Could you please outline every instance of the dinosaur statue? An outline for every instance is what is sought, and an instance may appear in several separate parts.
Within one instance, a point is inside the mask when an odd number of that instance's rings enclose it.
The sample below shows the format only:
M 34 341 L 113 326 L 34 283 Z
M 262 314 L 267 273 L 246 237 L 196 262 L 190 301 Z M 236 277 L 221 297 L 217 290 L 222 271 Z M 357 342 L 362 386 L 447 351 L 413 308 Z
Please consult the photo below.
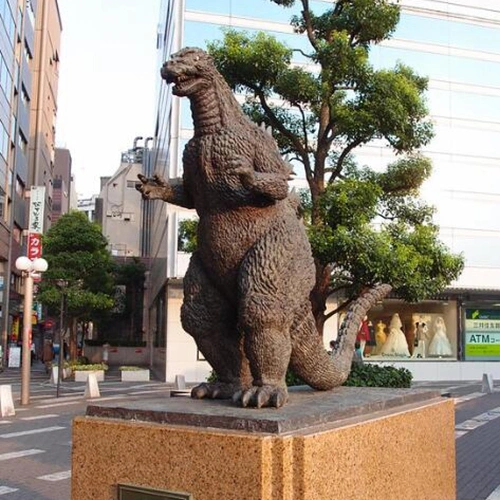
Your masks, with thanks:
M 195 135 L 186 145 L 183 155 L 183 182 L 170 184 L 157 175 L 150 179 L 140 175 L 137 187 L 145 199 L 156 199 L 198 211 L 198 249 L 193 253 L 184 281 L 184 297 L 181 313 L 182 326 L 195 340 L 199 349 L 218 375 L 217 382 L 200 384 L 192 389 L 192 398 L 230 398 L 245 407 L 281 407 L 288 399 L 285 377 L 288 367 L 314 389 L 327 390 L 343 384 L 349 374 L 357 330 L 368 309 L 390 291 L 389 285 L 381 285 L 361 296 L 349 311 L 331 355 L 325 350 L 315 327 L 309 295 L 314 283 L 315 269 L 310 247 L 295 197 L 289 194 L 288 184 L 291 168 L 281 157 L 273 138 L 245 116 L 224 79 L 217 71 L 210 56 L 198 48 L 185 48 L 175 54 L 162 66 L 161 77 L 173 85 L 173 95 L 190 99 Z

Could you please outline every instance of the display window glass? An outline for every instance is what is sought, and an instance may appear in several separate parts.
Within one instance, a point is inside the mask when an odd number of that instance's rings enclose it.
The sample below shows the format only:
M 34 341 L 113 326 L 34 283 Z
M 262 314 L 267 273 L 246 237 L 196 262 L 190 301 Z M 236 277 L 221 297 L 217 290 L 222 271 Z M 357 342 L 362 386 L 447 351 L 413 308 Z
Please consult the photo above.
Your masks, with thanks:
M 456 301 L 429 301 L 416 304 L 409 304 L 394 300 L 388 300 L 372 308 L 360 326 L 356 342 L 356 346 L 360 355 L 365 359 L 380 360 L 444 360 L 457 359 L 458 330 L 457 325 L 457 306 Z M 499 338 L 500 336 L 500 315 L 499 317 Z

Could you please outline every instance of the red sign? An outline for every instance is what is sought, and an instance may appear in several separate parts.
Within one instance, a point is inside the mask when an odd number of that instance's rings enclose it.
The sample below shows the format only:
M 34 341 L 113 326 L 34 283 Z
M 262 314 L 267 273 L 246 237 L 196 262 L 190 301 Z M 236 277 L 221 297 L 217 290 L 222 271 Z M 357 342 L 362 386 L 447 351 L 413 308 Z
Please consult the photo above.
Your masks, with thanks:
M 42 243 L 41 239 L 42 235 L 37 233 L 29 233 L 28 238 L 28 256 L 31 260 L 42 257 Z

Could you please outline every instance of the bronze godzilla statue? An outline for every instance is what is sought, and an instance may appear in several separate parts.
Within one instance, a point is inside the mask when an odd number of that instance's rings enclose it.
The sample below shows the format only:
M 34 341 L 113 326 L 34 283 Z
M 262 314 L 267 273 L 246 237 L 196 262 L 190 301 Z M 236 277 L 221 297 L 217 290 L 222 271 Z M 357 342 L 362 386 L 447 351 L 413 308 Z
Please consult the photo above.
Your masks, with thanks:
M 194 124 L 194 136 L 186 146 L 183 156 L 184 173 L 181 184 L 169 184 L 158 176 L 148 179 L 141 175 L 137 188 L 145 199 L 159 199 L 187 208 L 195 208 L 199 216 L 198 249 L 193 253 L 184 281 L 184 300 L 181 312 L 182 327 L 194 337 L 198 347 L 218 375 L 218 382 L 200 384 L 191 391 L 194 398 L 232 398 L 245 407 L 281 407 L 288 399 L 285 377 L 288 366 L 313 389 L 327 390 L 343 384 L 349 374 L 358 327 L 368 309 L 390 291 L 389 285 L 381 285 L 361 297 L 348 312 L 332 356 L 327 353 L 316 330 L 309 297 L 314 281 L 315 268 L 304 226 L 297 214 L 297 202 L 289 193 L 288 184 L 291 168 L 283 160 L 272 137 L 254 124 L 245 116 L 224 79 L 217 71 L 210 56 L 198 48 L 185 48 L 174 55 L 162 68 L 162 77 L 173 86 L 174 95 L 189 97 Z

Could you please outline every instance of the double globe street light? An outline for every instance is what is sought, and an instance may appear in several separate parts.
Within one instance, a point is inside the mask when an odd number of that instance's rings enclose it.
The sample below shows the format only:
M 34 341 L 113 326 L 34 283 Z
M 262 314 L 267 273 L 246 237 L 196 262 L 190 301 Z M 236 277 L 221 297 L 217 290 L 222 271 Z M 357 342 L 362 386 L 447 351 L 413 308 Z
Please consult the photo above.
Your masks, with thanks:
M 23 317 L 22 353 L 21 386 L 21 405 L 29 405 L 30 385 L 31 353 L 32 327 L 33 286 L 35 276 L 39 277 L 41 273 L 45 272 L 48 268 L 48 264 L 46 260 L 42 258 L 37 258 L 32 260 L 25 256 L 17 257 L 15 264 L 16 268 L 21 271 L 24 278 L 24 294 Z

